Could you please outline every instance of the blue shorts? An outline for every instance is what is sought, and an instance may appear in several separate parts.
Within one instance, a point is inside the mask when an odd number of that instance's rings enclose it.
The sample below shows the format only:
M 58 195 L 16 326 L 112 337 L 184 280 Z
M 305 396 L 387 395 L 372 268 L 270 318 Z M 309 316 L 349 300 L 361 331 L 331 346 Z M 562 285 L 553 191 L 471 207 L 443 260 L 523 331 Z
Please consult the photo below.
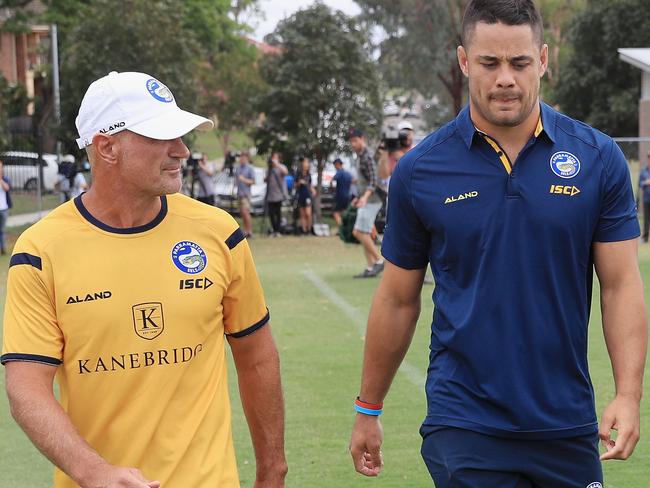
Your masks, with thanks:
M 437 488 L 603 488 L 603 476 L 598 447 L 599 440 L 597 433 L 579 437 L 550 440 L 530 440 L 493 437 L 463 429 L 442 427 L 425 436 L 422 445 L 422 456 Z

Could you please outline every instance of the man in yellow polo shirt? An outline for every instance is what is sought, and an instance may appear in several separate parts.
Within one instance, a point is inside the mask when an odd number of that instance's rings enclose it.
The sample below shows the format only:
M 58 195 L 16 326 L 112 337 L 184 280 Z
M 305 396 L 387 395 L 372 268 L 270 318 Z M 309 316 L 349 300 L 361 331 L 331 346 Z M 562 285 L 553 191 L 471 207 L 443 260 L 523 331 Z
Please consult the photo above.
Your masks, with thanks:
M 255 487 L 283 487 L 287 467 L 284 455 L 284 420 L 278 356 L 268 325 L 269 316 L 248 244 L 235 221 L 228 214 L 177 193 L 181 186 L 181 161 L 190 154 L 180 137 L 196 128 L 211 128 L 209 120 L 179 109 L 169 88 L 146 73 L 112 73 L 91 84 L 82 102 L 77 121 L 79 147 L 86 149 L 92 166 L 93 186 L 88 192 L 63 205 L 21 235 L 10 262 L 1 363 L 5 364 L 7 390 L 13 415 L 38 449 L 56 465 L 55 487 L 226 488 L 239 486 L 231 429 L 224 337 L 231 347 L 239 379 L 240 393 L 256 454 L 257 472 Z M 60 386 L 60 404 L 54 397 L 52 386 L 55 375 Z

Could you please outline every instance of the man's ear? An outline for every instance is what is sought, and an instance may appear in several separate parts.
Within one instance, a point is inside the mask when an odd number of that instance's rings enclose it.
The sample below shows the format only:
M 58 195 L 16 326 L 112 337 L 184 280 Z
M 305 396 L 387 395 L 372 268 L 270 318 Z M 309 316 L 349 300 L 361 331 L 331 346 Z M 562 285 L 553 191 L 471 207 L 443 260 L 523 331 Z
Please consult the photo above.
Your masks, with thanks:
M 459 65 L 461 70 L 466 77 L 468 77 L 468 60 L 467 53 L 464 47 L 462 45 L 457 47 L 457 56 Z
M 118 159 L 118 138 L 110 135 L 100 134 L 96 134 L 93 138 L 92 146 L 97 159 L 112 165 L 117 163 Z

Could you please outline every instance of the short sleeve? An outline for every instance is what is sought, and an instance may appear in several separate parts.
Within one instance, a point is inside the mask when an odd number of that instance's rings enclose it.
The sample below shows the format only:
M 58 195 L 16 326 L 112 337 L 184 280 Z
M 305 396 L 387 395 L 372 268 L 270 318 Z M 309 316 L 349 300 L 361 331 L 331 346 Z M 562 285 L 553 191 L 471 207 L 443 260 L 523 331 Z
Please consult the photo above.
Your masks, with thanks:
M 223 300 L 224 325 L 226 334 L 235 337 L 242 337 L 250 334 L 265 325 L 269 320 L 269 313 L 265 303 L 263 292 L 248 243 L 241 229 L 237 229 L 227 241 L 232 257 L 231 281 L 225 293 Z
M 604 189 L 599 219 L 594 240 L 598 242 L 614 242 L 632 239 L 640 236 L 640 229 L 637 216 L 637 212 L 630 174 L 626 159 L 618 146 L 614 141 L 610 141 L 610 154 L 605 160 L 605 174 Z
M 62 364 L 64 339 L 63 334 L 58 325 L 53 299 L 48 291 L 41 258 L 36 255 L 24 252 L 16 252 L 11 258 L 7 286 L 7 295 L 4 312 L 3 335 L 2 364 L 12 361 L 23 361 L 43 363 L 57 366 Z
M 421 269 L 427 266 L 430 241 L 430 235 L 419 218 L 412 203 L 412 197 L 410 186 L 407 182 L 409 165 L 403 164 L 401 160 L 391 177 L 389 188 L 386 225 L 382 247 L 382 255 L 393 264 L 404 269 Z

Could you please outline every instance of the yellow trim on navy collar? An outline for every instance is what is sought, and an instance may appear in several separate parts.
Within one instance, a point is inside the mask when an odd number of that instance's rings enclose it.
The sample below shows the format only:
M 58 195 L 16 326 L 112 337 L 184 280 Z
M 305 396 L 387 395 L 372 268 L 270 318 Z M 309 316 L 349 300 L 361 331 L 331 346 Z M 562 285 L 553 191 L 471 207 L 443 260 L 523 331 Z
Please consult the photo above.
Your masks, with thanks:
M 497 154 L 507 173 L 510 174 L 512 171 L 512 164 L 505 152 L 499 145 L 498 142 L 486 133 L 474 126 L 475 129 L 478 134 L 483 137 L 486 142 L 494 149 Z M 534 137 L 536 138 L 544 131 L 542 120 L 541 113 L 534 133 Z

